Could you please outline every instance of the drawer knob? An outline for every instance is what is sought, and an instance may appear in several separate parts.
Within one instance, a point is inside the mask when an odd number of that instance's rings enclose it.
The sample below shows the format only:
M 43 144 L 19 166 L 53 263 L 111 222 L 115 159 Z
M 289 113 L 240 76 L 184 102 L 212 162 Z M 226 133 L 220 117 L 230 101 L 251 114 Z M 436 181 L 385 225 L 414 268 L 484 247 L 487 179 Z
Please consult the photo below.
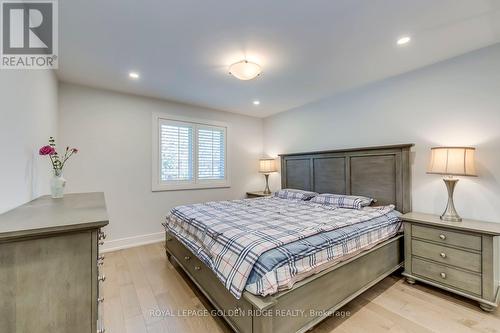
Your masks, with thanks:
M 440 274 L 441 278 L 445 279 L 446 277 L 446 273 L 442 272 Z
M 441 240 L 445 240 L 446 238 L 447 237 L 443 234 L 440 234 L 439 237 Z
M 104 240 L 103 242 L 102 240 L 98 242 L 99 247 L 100 246 L 104 245 Z
M 189 256 L 185 256 L 184 259 L 186 261 L 188 261 L 192 258 Z
M 193 268 L 197 271 L 201 270 L 201 267 L 200 266 L 196 266 Z
M 106 258 L 105 257 L 104 255 L 99 255 L 97 259 L 97 260 L 102 261 Z
M 104 298 L 102 297 L 100 298 L 98 298 L 97 301 L 99 303 L 103 303 L 104 302 Z
M 446 258 L 447 257 L 445 253 L 443 252 L 441 252 L 440 255 L 442 258 Z
M 103 276 L 98 276 L 98 281 L 100 282 L 104 282 L 106 279 L 105 275 L 101 275 Z

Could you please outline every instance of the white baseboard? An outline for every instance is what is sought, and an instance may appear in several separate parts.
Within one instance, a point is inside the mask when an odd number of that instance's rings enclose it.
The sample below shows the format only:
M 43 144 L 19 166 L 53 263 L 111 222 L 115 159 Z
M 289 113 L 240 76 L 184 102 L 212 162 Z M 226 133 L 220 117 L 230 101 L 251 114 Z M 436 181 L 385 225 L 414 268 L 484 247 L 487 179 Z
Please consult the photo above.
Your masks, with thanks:
M 157 232 L 159 233 L 148 234 L 130 237 L 112 240 L 106 241 L 104 243 L 99 250 L 103 253 L 129 248 L 138 246 L 160 242 L 164 240 L 165 236 L 165 232 Z

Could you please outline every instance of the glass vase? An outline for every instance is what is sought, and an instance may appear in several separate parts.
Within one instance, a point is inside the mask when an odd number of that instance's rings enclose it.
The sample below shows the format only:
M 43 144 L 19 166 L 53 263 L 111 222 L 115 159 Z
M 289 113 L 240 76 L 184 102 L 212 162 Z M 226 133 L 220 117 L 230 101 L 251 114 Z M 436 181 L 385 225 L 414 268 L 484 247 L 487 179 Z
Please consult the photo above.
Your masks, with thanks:
M 64 194 L 64 190 L 66 183 L 66 181 L 63 176 L 62 171 L 63 170 L 54 170 L 54 173 L 50 182 L 51 194 L 52 198 L 63 198 Z

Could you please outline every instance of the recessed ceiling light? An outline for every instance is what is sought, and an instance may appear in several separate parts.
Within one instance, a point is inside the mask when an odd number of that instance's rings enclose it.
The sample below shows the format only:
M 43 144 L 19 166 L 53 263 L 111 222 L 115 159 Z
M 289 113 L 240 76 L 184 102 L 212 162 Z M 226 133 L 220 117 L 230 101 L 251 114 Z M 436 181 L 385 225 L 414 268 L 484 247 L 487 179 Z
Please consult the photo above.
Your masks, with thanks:
M 255 105 L 260 105 L 260 101 L 258 100 L 254 100 L 253 103 Z
M 130 78 L 134 79 L 138 79 L 139 77 L 139 73 L 135 72 L 130 72 L 129 75 Z
M 232 64 L 229 68 L 229 73 L 235 77 L 241 80 L 250 80 L 260 75 L 262 71 L 261 67 L 257 64 L 246 60 L 243 60 Z
M 404 36 L 402 37 L 397 40 L 397 44 L 400 45 L 404 45 L 410 42 L 411 41 L 411 37 L 407 36 Z

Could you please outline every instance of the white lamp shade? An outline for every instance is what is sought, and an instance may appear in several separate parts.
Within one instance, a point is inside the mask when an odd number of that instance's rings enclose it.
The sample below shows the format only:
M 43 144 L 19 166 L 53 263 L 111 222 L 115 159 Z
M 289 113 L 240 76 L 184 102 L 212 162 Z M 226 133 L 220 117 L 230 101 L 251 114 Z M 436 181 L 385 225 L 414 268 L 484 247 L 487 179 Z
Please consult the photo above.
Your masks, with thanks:
M 241 80 L 250 80 L 256 77 L 261 74 L 262 68 L 257 64 L 245 60 L 232 64 L 229 68 L 229 73 L 237 78 Z
M 277 171 L 276 167 L 276 163 L 275 159 L 260 159 L 260 163 L 259 172 L 262 173 L 268 173 L 275 172 Z
M 476 176 L 475 164 L 474 162 L 475 148 L 467 147 L 436 147 L 431 149 L 431 157 L 428 170 L 428 173 L 448 175 L 467 176 Z

